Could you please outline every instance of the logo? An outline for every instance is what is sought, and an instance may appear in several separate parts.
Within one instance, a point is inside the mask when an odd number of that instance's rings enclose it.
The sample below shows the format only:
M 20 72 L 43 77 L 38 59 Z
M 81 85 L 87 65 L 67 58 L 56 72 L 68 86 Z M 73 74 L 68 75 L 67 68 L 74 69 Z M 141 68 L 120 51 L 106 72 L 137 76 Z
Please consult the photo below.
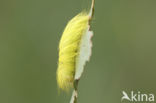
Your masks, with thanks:
M 140 91 L 137 92 L 131 91 L 130 94 L 128 94 L 124 91 L 122 91 L 123 97 L 122 95 L 121 101 L 127 100 L 133 102 L 137 102 L 138 101 L 139 102 L 144 101 L 149 102 L 153 102 L 154 100 L 154 94 L 150 93 L 150 94 L 141 93 Z

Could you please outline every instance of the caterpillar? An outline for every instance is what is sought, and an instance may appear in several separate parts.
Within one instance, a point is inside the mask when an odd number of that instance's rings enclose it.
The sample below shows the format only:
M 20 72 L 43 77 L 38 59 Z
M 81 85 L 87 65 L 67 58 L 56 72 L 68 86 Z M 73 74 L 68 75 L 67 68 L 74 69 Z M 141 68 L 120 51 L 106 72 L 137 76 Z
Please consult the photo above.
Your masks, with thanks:
M 59 57 L 58 61 L 57 76 L 57 81 L 58 87 L 62 89 L 63 90 L 67 90 L 72 87 L 73 87 L 73 83 L 75 78 L 76 70 L 77 65 L 81 64 L 84 65 L 86 60 L 88 60 L 89 56 L 86 57 L 84 61 L 84 63 L 78 63 L 79 58 L 80 60 L 80 55 L 83 49 L 82 48 L 82 42 L 87 40 L 88 39 L 83 40 L 87 34 L 88 31 L 90 27 L 89 24 L 93 14 L 93 6 L 90 12 L 88 12 L 84 11 L 80 13 L 73 18 L 68 22 L 66 27 L 65 28 L 59 43 Z M 89 45 L 91 46 L 90 43 Z M 90 53 L 89 54 L 90 56 Z

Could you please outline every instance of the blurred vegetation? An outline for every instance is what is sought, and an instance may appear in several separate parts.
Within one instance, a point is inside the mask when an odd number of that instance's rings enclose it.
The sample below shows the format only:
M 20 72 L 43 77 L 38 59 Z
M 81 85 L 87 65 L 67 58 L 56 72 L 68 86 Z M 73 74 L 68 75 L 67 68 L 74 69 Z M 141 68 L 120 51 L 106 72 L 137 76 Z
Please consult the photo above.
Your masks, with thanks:
M 57 93 L 56 75 L 58 52 L 58 43 L 64 28 L 68 20 L 69 20 L 83 9 L 90 7 L 91 0 L 18 0 L 0 0 L 0 103 L 68 103 L 71 95 L 70 93 Z M 79 85 L 79 103 L 120 103 L 122 94 L 121 91 L 124 90 L 128 92 L 132 90 L 139 91 L 146 93 L 152 93 L 156 94 L 156 84 L 155 80 L 156 76 L 156 22 L 156 1 L 152 0 L 100 0 L 96 0 L 95 11 L 95 16 L 92 25 L 92 30 L 94 31 L 93 44 L 93 50 L 91 60 L 85 67 L 85 72 L 83 75 Z

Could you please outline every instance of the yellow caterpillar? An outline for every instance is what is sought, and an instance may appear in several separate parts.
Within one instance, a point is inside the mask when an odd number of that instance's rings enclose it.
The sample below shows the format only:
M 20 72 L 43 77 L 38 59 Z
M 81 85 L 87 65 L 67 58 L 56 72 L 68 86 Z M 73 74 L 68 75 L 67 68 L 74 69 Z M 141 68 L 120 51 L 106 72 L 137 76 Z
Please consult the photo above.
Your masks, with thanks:
M 75 74 L 76 60 L 79 55 L 80 49 L 80 43 L 83 36 L 85 34 L 89 27 L 89 22 L 91 18 L 92 14 L 91 16 L 90 13 L 86 12 L 81 12 L 68 22 L 67 26 L 65 28 L 60 41 L 59 46 L 59 56 L 57 72 L 57 81 L 59 88 L 61 88 L 63 90 L 67 90 L 72 87 L 73 87 L 74 78 Z

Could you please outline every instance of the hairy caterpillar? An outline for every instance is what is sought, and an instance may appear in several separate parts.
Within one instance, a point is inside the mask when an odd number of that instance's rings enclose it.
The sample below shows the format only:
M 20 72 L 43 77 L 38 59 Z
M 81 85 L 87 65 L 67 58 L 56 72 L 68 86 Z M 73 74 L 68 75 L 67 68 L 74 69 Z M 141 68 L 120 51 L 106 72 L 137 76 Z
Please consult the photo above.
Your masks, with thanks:
M 84 11 L 75 16 L 74 18 L 70 20 L 65 28 L 60 41 L 59 46 L 59 56 L 57 72 L 57 81 L 59 88 L 61 88 L 63 90 L 67 90 L 72 87 L 73 87 L 73 83 L 75 78 L 76 72 L 76 68 L 82 68 L 78 65 L 82 65 L 83 66 L 88 59 L 91 54 L 90 47 L 91 49 L 91 44 L 87 44 L 87 45 L 82 43 L 85 43 L 87 40 L 87 43 L 88 43 L 87 35 L 90 37 L 92 35 L 89 31 L 89 24 L 93 14 L 93 6 L 90 12 L 88 12 Z M 82 53 L 86 51 L 87 52 L 89 53 L 86 56 Z M 88 46 L 87 49 L 88 49 L 89 48 L 88 52 L 83 46 Z M 84 60 L 82 60 L 80 61 L 82 55 L 84 56 Z M 88 35 L 87 32 L 88 32 L 90 33 Z

